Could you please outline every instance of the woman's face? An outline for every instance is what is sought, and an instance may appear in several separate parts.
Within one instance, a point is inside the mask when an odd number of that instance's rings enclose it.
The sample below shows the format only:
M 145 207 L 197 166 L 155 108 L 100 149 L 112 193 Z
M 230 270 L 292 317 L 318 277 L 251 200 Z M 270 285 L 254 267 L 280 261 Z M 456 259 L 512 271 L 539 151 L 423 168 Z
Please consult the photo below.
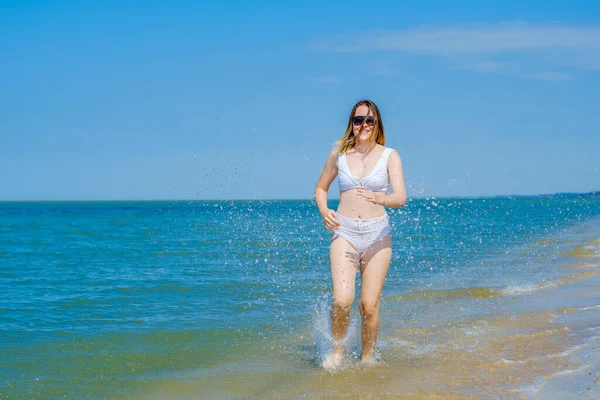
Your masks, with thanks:
M 367 105 L 360 105 L 355 111 L 353 118 L 353 133 L 356 137 L 357 141 L 364 142 L 368 142 L 375 139 L 371 137 L 376 123 L 375 118 L 372 112 Z

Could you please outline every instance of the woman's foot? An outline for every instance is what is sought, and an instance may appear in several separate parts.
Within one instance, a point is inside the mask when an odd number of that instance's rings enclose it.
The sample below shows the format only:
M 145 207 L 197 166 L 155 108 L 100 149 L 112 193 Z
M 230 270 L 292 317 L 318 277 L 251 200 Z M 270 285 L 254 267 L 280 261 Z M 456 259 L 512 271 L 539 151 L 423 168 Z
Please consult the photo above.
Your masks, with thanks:
M 339 368 L 342 363 L 343 357 L 343 348 L 340 346 L 336 346 L 332 351 L 325 359 L 322 364 L 323 369 L 333 370 Z
M 361 365 L 366 366 L 374 366 L 378 364 L 379 363 L 376 358 L 372 355 L 367 355 L 369 356 L 363 356 L 360 362 Z

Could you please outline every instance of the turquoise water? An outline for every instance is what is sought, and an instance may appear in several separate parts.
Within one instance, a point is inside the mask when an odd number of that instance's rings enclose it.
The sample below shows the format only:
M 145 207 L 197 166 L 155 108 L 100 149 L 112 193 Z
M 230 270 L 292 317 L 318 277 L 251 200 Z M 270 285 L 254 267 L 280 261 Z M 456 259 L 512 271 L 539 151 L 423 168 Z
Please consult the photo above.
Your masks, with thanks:
M 94 202 L 0 203 L 0 389 L 0 398 L 145 398 L 152 392 L 158 397 L 213 398 L 278 397 L 271 391 L 291 376 L 323 373 L 317 366 L 328 341 L 326 310 L 330 297 L 328 246 L 330 238 L 312 201 L 201 201 L 193 202 Z M 599 239 L 600 198 L 413 199 L 404 209 L 389 211 L 393 227 L 393 259 L 384 291 L 382 310 L 381 358 L 385 359 L 386 349 L 407 337 L 394 336 L 394 329 L 421 328 L 434 318 L 440 324 L 475 318 L 494 318 L 492 305 L 513 313 L 546 309 L 548 301 L 499 302 L 499 298 L 509 298 L 553 287 L 566 273 L 559 265 L 579 260 L 577 250 L 596 258 L 596 252 L 585 247 L 588 240 Z M 449 339 L 428 335 L 424 345 L 438 346 Z M 310 389 L 299 386 L 295 390 L 310 396 Z

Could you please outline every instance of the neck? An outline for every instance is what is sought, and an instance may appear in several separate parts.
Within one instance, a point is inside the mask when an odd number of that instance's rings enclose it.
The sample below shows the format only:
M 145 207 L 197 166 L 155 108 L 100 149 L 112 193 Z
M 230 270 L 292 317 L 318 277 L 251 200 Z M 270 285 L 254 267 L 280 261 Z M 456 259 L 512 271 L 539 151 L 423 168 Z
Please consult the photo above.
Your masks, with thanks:
M 371 142 L 365 143 L 359 143 L 357 142 L 354 147 L 354 149 L 356 152 L 361 154 L 365 154 L 370 151 L 375 147 L 376 143 L 369 143 Z

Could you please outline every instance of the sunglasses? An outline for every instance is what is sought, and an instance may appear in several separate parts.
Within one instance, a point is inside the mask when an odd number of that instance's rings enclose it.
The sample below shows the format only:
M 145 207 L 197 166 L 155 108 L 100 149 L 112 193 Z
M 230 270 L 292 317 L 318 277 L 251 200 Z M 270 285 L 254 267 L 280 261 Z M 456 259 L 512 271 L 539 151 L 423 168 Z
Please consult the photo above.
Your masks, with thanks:
M 375 125 L 375 118 L 372 116 L 364 117 L 366 116 L 356 116 L 352 118 L 352 121 L 354 125 L 362 125 L 365 121 L 366 119 L 366 125 L 371 126 Z

